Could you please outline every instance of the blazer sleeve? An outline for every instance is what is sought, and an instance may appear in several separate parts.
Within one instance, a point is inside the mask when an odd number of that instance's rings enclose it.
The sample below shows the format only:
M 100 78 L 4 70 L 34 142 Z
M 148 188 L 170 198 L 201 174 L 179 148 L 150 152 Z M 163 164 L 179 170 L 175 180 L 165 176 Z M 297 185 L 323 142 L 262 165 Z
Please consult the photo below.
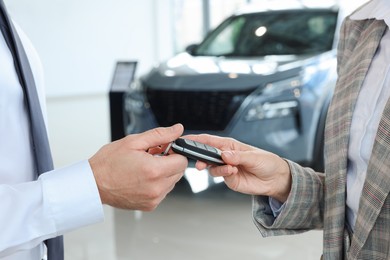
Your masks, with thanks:
M 292 175 L 292 186 L 291 191 L 283 209 L 277 217 L 274 216 L 270 207 L 268 197 L 262 196 L 253 196 L 253 219 L 262 236 L 266 237 L 268 236 L 285 235 L 301 233 L 313 229 L 322 229 L 323 225 L 324 195 L 324 174 L 316 172 L 309 168 L 305 168 L 291 161 L 288 161 Z

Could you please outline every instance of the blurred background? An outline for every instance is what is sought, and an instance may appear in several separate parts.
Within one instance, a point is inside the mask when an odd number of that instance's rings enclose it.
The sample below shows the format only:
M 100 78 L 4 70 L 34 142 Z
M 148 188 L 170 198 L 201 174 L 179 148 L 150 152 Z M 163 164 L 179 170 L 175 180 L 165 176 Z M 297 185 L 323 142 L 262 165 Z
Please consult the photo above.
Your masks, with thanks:
M 14 20 L 22 27 L 35 46 L 41 58 L 45 73 L 50 137 L 56 167 L 60 167 L 89 157 L 103 145 L 111 140 L 109 94 L 115 66 L 118 61 L 137 61 L 136 77 L 145 73 L 158 63 L 182 51 L 190 44 L 200 42 L 206 34 L 224 19 L 246 4 L 269 2 L 264 0 L 114 0 L 4 0 Z M 196 194 L 183 181 L 155 211 L 148 213 L 118 210 L 105 206 L 106 219 L 104 223 L 84 228 L 65 235 L 66 258 L 74 260 L 95 259 L 267 259 L 319 259 L 322 249 L 322 231 L 314 231 L 289 237 L 262 238 L 252 223 L 250 196 L 234 193 L 221 184 Z M 346 15 L 365 1 L 348 0 L 341 2 Z

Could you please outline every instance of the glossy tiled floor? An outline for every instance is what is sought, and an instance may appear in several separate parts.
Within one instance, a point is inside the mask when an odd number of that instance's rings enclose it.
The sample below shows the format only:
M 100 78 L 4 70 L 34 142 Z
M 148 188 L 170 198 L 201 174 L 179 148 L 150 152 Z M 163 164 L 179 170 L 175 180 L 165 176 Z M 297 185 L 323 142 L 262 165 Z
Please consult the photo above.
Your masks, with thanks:
M 110 207 L 105 207 L 105 222 L 74 231 L 65 236 L 66 250 L 66 260 L 120 260 L 124 259 L 145 260 L 163 259 L 168 260 L 196 260 L 200 259 L 227 260 L 267 259 L 311 260 L 320 258 L 322 247 L 322 232 L 314 231 L 299 235 L 282 237 L 262 238 L 252 222 L 250 197 L 230 191 L 222 183 L 204 192 L 193 194 L 184 183 L 179 185 L 163 202 L 154 212 L 145 213 L 134 211 L 117 210 Z M 99 95 L 94 97 L 62 98 L 53 98 L 48 100 L 50 135 L 55 162 L 58 167 L 90 156 L 103 144 L 109 141 L 109 129 L 108 104 L 105 96 Z

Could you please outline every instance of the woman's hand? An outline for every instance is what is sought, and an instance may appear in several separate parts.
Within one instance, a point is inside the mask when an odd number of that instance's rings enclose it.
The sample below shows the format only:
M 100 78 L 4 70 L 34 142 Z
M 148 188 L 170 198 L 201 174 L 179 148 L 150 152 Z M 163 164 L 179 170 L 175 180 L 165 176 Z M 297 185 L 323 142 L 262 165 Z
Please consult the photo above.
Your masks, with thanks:
M 289 194 L 291 187 L 291 173 L 287 162 L 275 154 L 240 142 L 234 139 L 203 134 L 201 135 L 189 135 L 184 137 L 192 140 L 197 141 L 216 147 L 222 151 L 222 158 L 226 164 L 222 166 L 214 166 L 198 161 L 196 165 L 197 170 L 202 170 L 208 167 L 211 175 L 215 177 L 222 176 L 228 187 L 235 191 L 247 194 L 256 195 L 263 195 L 272 197 L 281 202 L 285 202 Z

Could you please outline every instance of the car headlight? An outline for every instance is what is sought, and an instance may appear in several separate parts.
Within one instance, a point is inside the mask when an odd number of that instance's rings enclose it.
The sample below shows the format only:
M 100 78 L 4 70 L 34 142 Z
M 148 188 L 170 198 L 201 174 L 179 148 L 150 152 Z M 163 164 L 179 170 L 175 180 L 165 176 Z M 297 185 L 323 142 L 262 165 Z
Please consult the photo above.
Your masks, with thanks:
M 274 95 L 283 92 L 287 90 L 293 90 L 302 86 L 302 77 L 298 76 L 298 77 L 289 78 L 287 79 L 275 82 L 269 83 L 266 85 L 262 93 L 262 94 L 267 95 Z
M 298 101 L 294 100 L 290 100 L 292 101 L 285 101 L 272 103 L 268 102 L 261 104 L 256 105 L 250 108 L 245 118 L 248 121 L 260 120 L 265 119 L 278 118 L 290 116 L 295 114 L 297 110 L 299 105 Z
M 130 85 L 130 92 L 133 92 L 138 91 L 136 92 L 142 91 L 142 83 L 140 79 L 135 79 Z
M 126 111 L 138 113 L 142 113 L 143 109 L 149 107 L 148 103 L 145 100 L 142 89 L 142 84 L 140 80 L 136 80 L 130 85 L 130 89 L 126 96 L 125 105 L 125 107 Z
M 256 96 L 252 101 L 245 118 L 248 121 L 286 117 L 295 114 L 298 109 L 299 103 L 295 98 L 299 97 L 301 92 L 300 91 L 302 85 L 301 76 L 291 78 L 267 84 L 261 94 L 261 98 Z M 276 101 L 269 101 L 268 99 L 264 100 L 265 96 L 273 97 L 281 95 L 281 93 L 285 93 L 286 91 L 290 91 L 294 94 L 289 96 L 288 100 Z

